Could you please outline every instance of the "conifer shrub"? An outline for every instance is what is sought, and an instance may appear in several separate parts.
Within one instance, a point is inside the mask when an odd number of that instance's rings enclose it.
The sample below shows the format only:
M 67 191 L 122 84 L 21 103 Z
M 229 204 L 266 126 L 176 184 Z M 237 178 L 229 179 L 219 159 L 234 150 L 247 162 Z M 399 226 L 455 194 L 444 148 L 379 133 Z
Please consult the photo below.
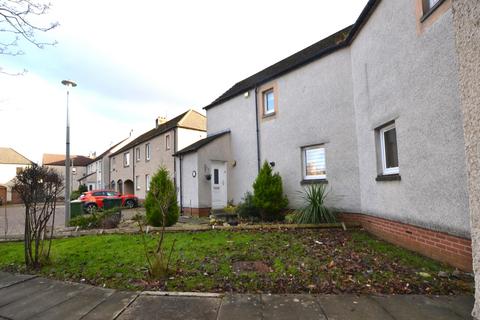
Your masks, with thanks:
M 278 220 L 283 220 L 283 211 L 288 205 L 288 199 L 283 193 L 282 178 L 278 172 L 274 173 L 271 167 L 267 161 L 265 161 L 253 185 L 253 203 L 259 210 L 261 219 L 265 221 Z
M 150 188 L 145 200 L 146 216 L 148 224 L 157 227 L 162 226 L 166 226 L 166 227 L 174 225 L 178 221 L 179 215 L 179 208 L 177 203 L 176 192 L 174 184 L 167 169 L 162 166 L 152 178 L 150 185 Z

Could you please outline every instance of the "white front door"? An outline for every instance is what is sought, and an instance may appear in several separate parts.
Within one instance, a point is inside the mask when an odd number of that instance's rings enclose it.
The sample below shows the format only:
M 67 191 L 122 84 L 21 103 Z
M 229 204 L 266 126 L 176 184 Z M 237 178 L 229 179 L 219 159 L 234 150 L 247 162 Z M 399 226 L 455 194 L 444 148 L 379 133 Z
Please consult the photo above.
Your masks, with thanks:
M 211 185 L 212 191 L 211 189 L 212 199 L 212 209 L 220 209 L 224 208 L 227 204 L 227 169 L 226 162 L 212 161 L 211 170 Z

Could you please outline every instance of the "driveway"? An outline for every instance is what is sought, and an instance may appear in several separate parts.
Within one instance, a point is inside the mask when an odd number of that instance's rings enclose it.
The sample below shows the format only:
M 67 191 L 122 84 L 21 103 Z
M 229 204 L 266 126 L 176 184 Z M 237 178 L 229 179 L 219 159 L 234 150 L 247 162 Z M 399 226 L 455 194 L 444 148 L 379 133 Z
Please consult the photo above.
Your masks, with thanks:
M 0 207 L 0 239 L 6 235 L 23 235 L 24 231 L 25 209 L 24 205 L 11 205 Z M 55 228 L 64 227 L 64 213 L 65 215 L 64 205 L 59 204 L 56 209 L 55 218 Z

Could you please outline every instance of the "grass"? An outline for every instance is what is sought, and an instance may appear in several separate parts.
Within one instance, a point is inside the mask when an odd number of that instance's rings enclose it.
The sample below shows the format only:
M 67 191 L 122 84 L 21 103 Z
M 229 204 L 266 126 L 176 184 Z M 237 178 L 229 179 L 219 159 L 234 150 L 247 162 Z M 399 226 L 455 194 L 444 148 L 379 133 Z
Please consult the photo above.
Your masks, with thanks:
M 472 293 L 473 278 L 437 278 L 438 271 L 453 272 L 451 268 L 419 255 L 379 240 L 364 232 L 344 232 L 339 230 L 265 231 L 245 231 L 239 232 L 219 231 L 170 233 L 166 234 L 166 248 L 176 239 L 176 243 L 172 266 L 174 272 L 166 281 L 148 280 L 141 235 L 104 235 L 54 240 L 52 247 L 51 263 L 37 272 L 41 275 L 56 279 L 83 282 L 106 287 L 137 290 L 142 289 L 157 289 L 175 291 L 244 292 L 300 293 L 304 292 L 321 293 L 426 293 L 439 294 Z M 0 269 L 23 272 L 23 243 L 0 243 Z M 244 262 L 261 262 L 267 266 L 267 271 L 248 270 L 235 272 L 233 264 Z M 148 245 L 153 250 L 155 243 L 154 235 L 147 235 Z M 432 275 L 426 278 L 425 273 Z

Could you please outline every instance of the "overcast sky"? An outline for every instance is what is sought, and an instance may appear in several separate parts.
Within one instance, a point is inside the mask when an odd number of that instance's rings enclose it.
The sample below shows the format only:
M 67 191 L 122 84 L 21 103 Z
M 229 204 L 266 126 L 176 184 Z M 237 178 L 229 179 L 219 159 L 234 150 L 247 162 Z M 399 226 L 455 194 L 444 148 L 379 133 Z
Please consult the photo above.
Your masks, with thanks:
M 58 21 L 61 26 L 41 36 L 40 40 L 58 40 L 58 45 L 40 50 L 26 43 L 21 43 L 25 56 L 0 56 L 0 68 L 12 72 L 28 69 L 24 76 L 10 76 L 0 73 L 0 147 L 12 147 L 33 161 L 40 161 L 42 153 L 65 153 L 66 92 L 60 81 L 71 78 L 79 84 L 70 94 L 71 120 L 71 153 L 87 155 L 90 151 L 103 152 L 111 144 L 127 137 L 132 129 L 135 136 L 153 128 L 156 116 L 172 117 L 190 108 L 203 112 L 202 108 L 239 81 L 353 23 L 365 5 L 367 0 L 308 0 L 285 1 L 273 0 L 215 1 L 211 0 L 195 1 L 134 1 L 104 0 L 52 1 L 53 7 L 44 22 Z M 0 43 L 5 36 L 0 33 Z

